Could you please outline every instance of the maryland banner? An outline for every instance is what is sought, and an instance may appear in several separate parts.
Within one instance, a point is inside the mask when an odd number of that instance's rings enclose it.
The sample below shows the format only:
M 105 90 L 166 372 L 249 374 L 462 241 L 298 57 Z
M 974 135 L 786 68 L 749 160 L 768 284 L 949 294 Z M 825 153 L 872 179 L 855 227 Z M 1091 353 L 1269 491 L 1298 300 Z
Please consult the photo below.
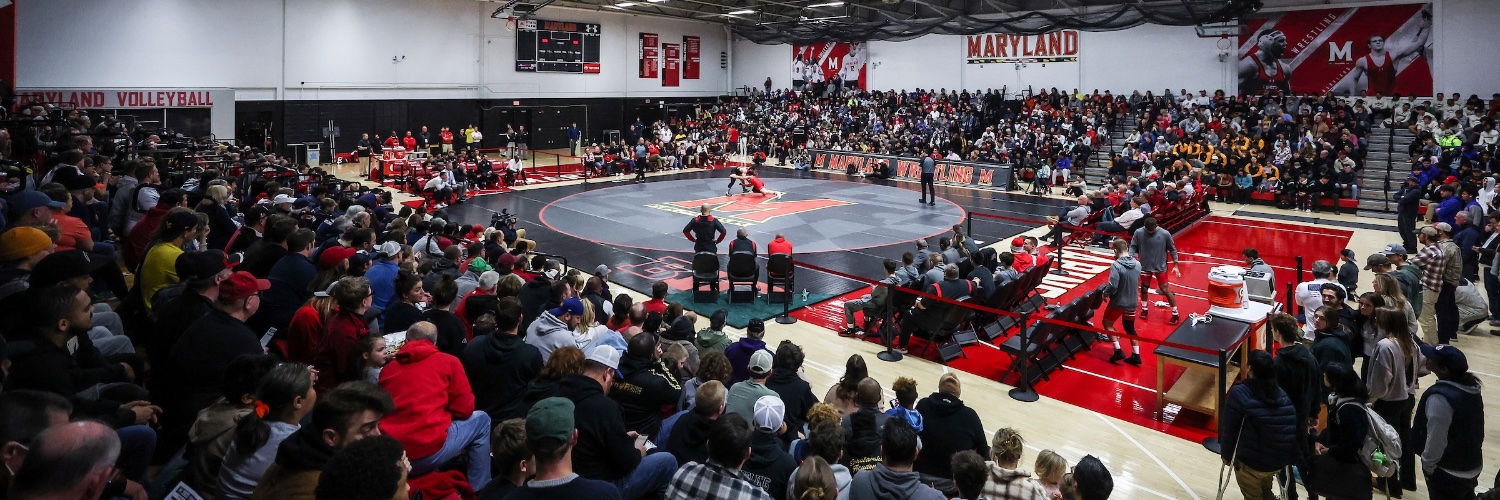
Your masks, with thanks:
M 837 75 L 843 79 L 845 88 L 856 87 L 864 91 L 867 83 L 866 72 L 868 60 L 868 44 L 861 42 L 821 42 L 808 45 L 794 45 L 793 53 L 792 79 L 795 87 L 830 81 Z
M 1271 93 L 1361 95 L 1409 95 L 1428 96 L 1433 94 L 1432 59 L 1432 18 L 1430 4 L 1422 3 L 1264 13 L 1245 20 L 1246 27 L 1239 39 L 1238 56 L 1239 93 L 1244 96 Z
M 921 180 L 921 158 L 891 156 L 842 151 L 811 150 L 813 168 L 841 171 L 852 171 L 868 174 L 872 172 L 880 160 L 886 160 L 892 168 L 892 177 L 913 180 Z M 1000 165 L 943 160 L 938 160 L 936 164 L 935 181 L 1005 189 L 1010 184 L 1011 170 L 1010 165 Z

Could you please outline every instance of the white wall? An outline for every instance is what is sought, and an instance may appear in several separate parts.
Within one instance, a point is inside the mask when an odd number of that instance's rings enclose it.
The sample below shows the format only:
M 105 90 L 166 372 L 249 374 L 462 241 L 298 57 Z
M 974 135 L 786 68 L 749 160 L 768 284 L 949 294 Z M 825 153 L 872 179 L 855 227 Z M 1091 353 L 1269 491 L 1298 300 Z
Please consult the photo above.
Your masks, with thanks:
M 499 4 L 469 0 L 249 0 L 224 1 L 174 0 L 19 0 L 18 5 L 18 87 L 229 87 L 242 99 L 539 98 L 547 97 L 712 96 L 728 91 L 728 70 L 720 67 L 720 53 L 728 50 L 728 33 L 717 24 L 548 7 L 537 18 L 602 24 L 601 74 L 522 73 L 514 70 L 514 32 L 506 29 L 504 21 L 488 17 Z M 681 80 L 680 87 L 662 87 L 659 79 L 637 79 L 637 32 L 657 32 L 665 43 L 680 43 L 683 35 L 701 36 L 700 80 Z
M 1233 94 L 1237 83 L 1232 56 L 1228 62 L 1218 61 L 1219 38 L 1198 38 L 1193 27 L 1146 25 L 1119 31 L 1080 33 L 1080 60 L 1076 63 L 1029 63 L 1022 69 L 1013 64 L 965 65 L 963 36 L 931 35 L 904 42 L 870 42 L 870 89 L 958 88 L 965 89 L 1007 88 L 1017 90 L 1052 88 L 1128 92 L 1134 90 L 1223 90 Z M 1500 25 L 1500 0 L 1433 0 L 1435 17 L 1434 62 L 1435 92 L 1459 92 L 1486 97 L 1500 89 L 1500 51 L 1494 50 L 1495 27 Z M 789 45 L 760 45 L 744 40 L 735 40 L 735 66 L 773 67 L 772 75 L 788 74 L 791 61 Z M 1355 1 L 1313 5 L 1305 8 L 1327 8 L 1365 4 L 1411 3 L 1419 0 L 1382 0 L 1365 2 Z M 735 76 L 734 86 L 762 84 L 765 71 Z M 778 78 L 774 85 L 784 87 L 788 84 Z
M 731 66 L 731 88 L 738 89 L 748 87 L 760 89 L 769 75 L 773 81 L 773 88 L 788 88 L 791 83 L 792 46 L 787 44 L 762 45 L 736 37 L 732 45 Z

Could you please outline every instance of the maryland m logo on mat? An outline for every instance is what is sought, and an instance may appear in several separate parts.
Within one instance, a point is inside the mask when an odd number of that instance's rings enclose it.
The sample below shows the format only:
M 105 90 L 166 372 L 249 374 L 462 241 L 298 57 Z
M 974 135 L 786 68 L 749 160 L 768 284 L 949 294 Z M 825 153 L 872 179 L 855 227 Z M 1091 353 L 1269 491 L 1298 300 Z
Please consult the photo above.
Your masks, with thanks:
M 706 205 L 710 207 L 714 216 L 720 219 L 726 225 L 748 226 L 763 223 L 777 217 L 815 211 L 821 209 L 856 204 L 852 202 L 828 199 L 818 199 L 787 201 L 779 200 L 784 193 L 776 193 L 769 196 L 744 195 L 724 196 L 702 199 L 651 204 L 647 207 L 690 216 L 698 216 L 700 206 Z

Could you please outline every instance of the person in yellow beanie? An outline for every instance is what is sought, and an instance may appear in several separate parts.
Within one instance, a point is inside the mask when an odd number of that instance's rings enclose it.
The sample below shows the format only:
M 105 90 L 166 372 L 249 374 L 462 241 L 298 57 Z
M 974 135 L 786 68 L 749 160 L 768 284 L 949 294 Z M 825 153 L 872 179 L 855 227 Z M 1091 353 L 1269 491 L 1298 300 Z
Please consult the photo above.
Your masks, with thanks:
M 28 279 L 33 268 L 54 250 L 56 246 L 53 238 L 44 230 L 30 226 L 17 226 L 0 234 L 0 318 L 18 318 L 22 314 L 29 284 Z M 18 322 L 6 321 L 0 323 L 0 335 L 10 339 L 18 338 L 11 334 Z

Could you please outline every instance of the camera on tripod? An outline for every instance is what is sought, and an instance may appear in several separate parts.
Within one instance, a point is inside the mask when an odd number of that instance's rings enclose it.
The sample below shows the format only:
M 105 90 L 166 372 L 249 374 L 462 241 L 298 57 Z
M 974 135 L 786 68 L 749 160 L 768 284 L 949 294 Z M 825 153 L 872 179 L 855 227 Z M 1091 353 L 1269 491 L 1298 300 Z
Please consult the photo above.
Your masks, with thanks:
M 517 222 L 518 218 L 515 214 L 511 214 L 507 209 L 502 209 L 499 213 L 493 214 L 491 220 L 491 225 L 493 228 L 500 229 L 504 227 L 514 226 Z

